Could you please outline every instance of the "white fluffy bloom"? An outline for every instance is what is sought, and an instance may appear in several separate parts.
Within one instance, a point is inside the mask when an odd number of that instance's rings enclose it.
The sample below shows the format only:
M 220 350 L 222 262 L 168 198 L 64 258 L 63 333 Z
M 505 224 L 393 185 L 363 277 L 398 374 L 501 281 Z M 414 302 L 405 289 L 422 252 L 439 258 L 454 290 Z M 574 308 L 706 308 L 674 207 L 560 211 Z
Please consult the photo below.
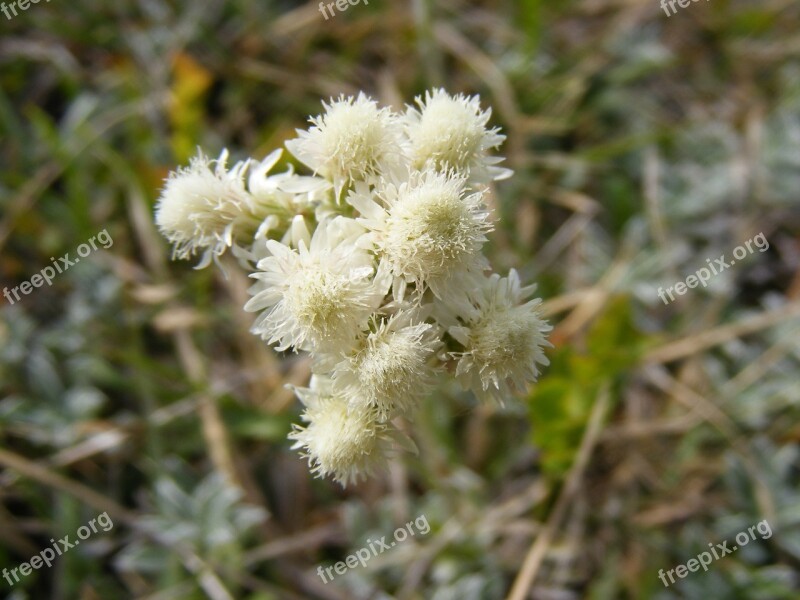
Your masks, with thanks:
M 513 268 L 506 279 L 494 274 L 486 280 L 467 313 L 460 316 L 465 324 L 450 327 L 448 331 L 464 348 L 464 352 L 452 353 L 458 360 L 456 375 L 465 387 L 473 389 L 481 399 L 495 399 L 501 403 L 512 394 L 512 387 L 523 391 L 526 382 L 536 381 L 539 373 L 537 364 L 545 365 L 550 364 L 543 351 L 543 346 L 550 346 L 545 334 L 552 329 L 541 316 L 539 310 L 540 298 L 519 304 L 532 293 L 536 286 L 520 287 L 520 279 Z
M 321 478 L 330 475 L 343 486 L 373 474 L 376 469 L 384 465 L 387 457 L 397 445 L 415 451 L 413 443 L 389 425 L 376 420 L 373 412 L 351 410 L 347 399 L 333 390 L 331 386 L 323 380 L 312 380 L 311 388 L 295 388 L 296 393 L 306 407 L 301 419 L 309 424 L 305 427 L 295 426 L 289 438 L 295 441 L 293 449 L 304 448 L 302 455 L 307 458 L 312 472 Z
M 227 151 L 214 161 L 201 154 L 167 179 L 156 209 L 157 226 L 173 245 L 173 257 L 186 258 L 202 251 L 201 267 L 230 249 L 255 280 L 244 310 L 256 313 L 251 331 L 278 349 L 310 352 L 313 374 L 308 388 L 293 388 L 306 409 L 290 436 L 318 477 L 329 476 L 344 486 L 371 474 L 397 446 L 416 451 L 412 441 L 392 425 L 411 415 L 433 386 L 437 374 L 450 372 L 480 397 L 501 402 L 539 376 L 539 366 L 549 364 L 543 352 L 551 328 L 541 316 L 539 299 L 527 301 L 534 287 L 523 288 L 514 269 L 505 278 L 492 274 L 482 249 L 494 224 L 484 199 L 491 181 L 508 177 L 512 172 L 499 166 L 503 158 L 490 155 L 506 138 L 489 125 L 491 110 L 482 110 L 478 96 L 451 95 L 433 88 L 400 115 L 363 94 L 324 101 L 324 110 L 285 147 L 314 172 L 309 176 L 298 175 L 290 165 L 284 173 L 270 173 L 282 158 L 278 149 L 260 161 L 251 159 L 227 169 Z
M 488 151 L 501 145 L 505 138 L 497 128 L 486 129 L 492 110 L 481 111 L 479 96 L 467 97 L 461 94 L 451 97 L 443 88 L 426 92 L 424 100 L 420 97 L 415 98 L 419 109 L 409 106 L 404 120 L 406 134 L 410 142 L 410 151 L 413 167 L 420 169 L 429 164 L 439 170 L 453 169 L 468 176 L 471 182 L 480 183 L 507 178 L 512 174 L 510 170 L 496 166 L 504 158 L 488 156 Z
M 487 234 L 492 228 L 489 213 L 482 200 L 482 192 L 468 193 L 464 177 L 453 173 L 429 171 L 414 173 L 407 182 L 397 185 L 385 181 L 374 196 L 358 190 L 347 199 L 363 216 L 358 220 L 371 231 L 370 237 L 375 249 L 387 265 L 394 278 L 395 298 L 402 299 L 407 283 L 415 283 L 420 289 L 427 285 L 439 298 L 459 287 L 459 278 L 471 272 L 479 272 L 487 266 L 481 251 Z
M 345 357 L 333 368 L 332 377 L 334 383 L 348 399 L 352 410 L 359 412 L 374 411 L 380 421 L 385 421 L 397 415 L 410 413 L 429 389 L 434 370 L 429 360 L 441 344 L 437 334 L 439 328 L 427 323 L 414 323 L 414 314 L 407 311 L 398 313 L 375 327 L 373 331 L 362 334 L 352 352 Z
M 307 131 L 297 129 L 298 138 L 286 142 L 286 146 L 293 155 L 317 173 L 331 180 L 335 185 L 337 200 L 344 186 L 352 181 L 371 181 L 378 175 L 393 171 L 403 162 L 402 143 L 402 127 L 396 115 L 386 108 L 379 108 L 376 102 L 362 93 L 355 97 L 342 97 L 327 104 L 323 102 L 325 113 L 309 120 L 313 126 Z
M 322 178 L 296 176 L 291 167 L 285 173 L 270 175 L 270 171 L 280 159 L 282 150 L 278 149 L 261 161 L 248 160 L 236 163 L 229 171 L 227 167 L 228 151 L 224 150 L 218 159 L 212 161 L 201 153 L 190 161 L 189 167 L 178 169 L 168 177 L 156 207 L 155 220 L 160 230 L 174 246 L 173 257 L 185 259 L 200 251 L 204 252 L 199 268 L 207 266 L 212 258 L 218 257 L 231 247 L 238 256 L 248 257 L 246 248 L 256 239 L 263 239 L 270 230 L 285 226 L 296 213 L 314 211 L 315 206 L 325 200 L 331 185 Z
M 351 219 L 338 217 L 319 224 L 310 240 L 300 239 L 296 251 L 272 239 L 266 242 L 271 255 L 257 262 L 260 271 L 250 276 L 260 281 L 249 290 L 253 296 L 244 307 L 247 312 L 264 311 L 254 322 L 252 331 L 272 343 L 278 343 L 278 350 L 293 349 L 322 350 L 350 344 L 367 324 L 370 314 L 379 307 L 388 289 L 388 277 L 375 273 L 372 256 L 356 247 L 355 240 L 364 230 Z
M 173 258 L 187 259 L 200 250 L 205 252 L 199 268 L 208 265 L 212 257 L 218 257 L 233 244 L 235 228 L 251 221 L 253 200 L 245 188 L 243 178 L 249 162 L 239 162 L 229 172 L 226 166 L 228 153 L 226 149 L 215 162 L 201 153 L 191 160 L 189 167 L 181 168 L 171 173 L 166 182 L 156 207 L 155 220 L 161 232 L 173 245 Z

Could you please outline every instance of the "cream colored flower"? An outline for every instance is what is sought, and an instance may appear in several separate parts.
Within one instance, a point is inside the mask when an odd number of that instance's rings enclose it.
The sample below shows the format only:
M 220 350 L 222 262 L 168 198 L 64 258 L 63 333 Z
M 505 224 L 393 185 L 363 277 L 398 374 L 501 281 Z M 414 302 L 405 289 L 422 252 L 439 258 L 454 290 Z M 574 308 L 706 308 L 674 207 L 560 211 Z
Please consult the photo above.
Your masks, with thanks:
M 470 272 L 479 272 L 488 266 L 481 252 L 487 234 L 492 228 L 489 213 L 482 201 L 482 192 L 468 193 L 465 177 L 449 172 L 428 171 L 412 174 L 409 181 L 397 185 L 384 181 L 374 195 L 357 191 L 349 196 L 348 201 L 363 215 L 358 221 L 371 231 L 370 238 L 378 254 L 387 265 L 395 280 L 394 285 L 396 299 L 402 299 L 407 283 L 413 283 L 421 290 L 428 285 L 439 299 L 459 288 L 459 281 Z
M 498 128 L 486 129 L 492 110 L 481 111 L 479 96 L 467 97 L 461 94 L 451 97 L 443 88 L 426 92 L 424 99 L 416 97 L 417 109 L 409 105 L 404 119 L 406 134 L 410 142 L 410 153 L 413 166 L 419 170 L 430 164 L 439 171 L 453 169 L 466 176 L 471 183 L 486 183 L 492 180 L 504 179 L 513 174 L 510 170 L 496 166 L 504 158 L 487 155 L 489 150 L 499 147 L 505 139 Z
M 332 478 L 344 486 L 374 473 L 397 447 L 417 451 L 412 442 L 397 429 L 432 389 L 436 377 L 452 365 L 457 380 L 482 398 L 501 402 L 539 376 L 539 366 L 549 364 L 544 352 L 550 327 L 542 317 L 539 300 L 527 300 L 535 288 L 522 288 L 517 273 L 487 276 L 490 267 L 482 249 L 493 226 L 484 198 L 490 181 L 508 177 L 512 172 L 498 166 L 503 158 L 490 155 L 506 138 L 488 125 L 492 111 L 481 108 L 478 96 L 451 95 L 434 88 L 399 115 L 363 94 L 331 100 L 285 148 L 314 172 L 309 176 L 298 175 L 290 165 L 284 173 L 272 172 L 283 156 L 279 149 L 260 161 L 251 159 L 227 168 L 227 151 L 214 161 L 201 153 L 167 179 L 156 209 L 157 226 L 173 245 L 173 257 L 186 258 L 202 252 L 201 267 L 230 249 L 254 280 L 245 310 L 256 313 L 251 331 L 281 351 L 309 352 L 313 374 L 308 388 L 293 388 L 304 406 L 302 421 L 289 436 L 317 476 Z
M 212 257 L 218 257 L 233 244 L 236 228 L 251 220 L 253 202 L 244 185 L 244 174 L 249 165 L 248 161 L 237 163 L 229 172 L 226 166 L 228 153 L 226 149 L 215 162 L 201 153 L 190 161 L 189 167 L 179 169 L 169 175 L 156 206 L 155 221 L 163 235 L 173 244 L 173 258 L 187 259 L 203 250 L 203 258 L 198 268 L 208 265 Z
M 424 395 L 429 391 L 434 369 L 429 360 L 441 345 L 438 335 L 438 328 L 428 323 L 415 322 L 414 313 L 405 310 L 374 326 L 372 331 L 363 333 L 359 338 L 356 347 L 333 368 L 332 377 L 334 384 L 343 391 L 354 411 L 359 412 L 374 411 L 379 421 L 385 421 L 399 414 L 410 414 Z
M 485 284 L 475 295 L 471 307 L 460 317 L 464 324 L 450 327 L 447 332 L 465 349 L 452 354 L 458 360 L 456 375 L 465 388 L 471 388 L 481 399 L 493 399 L 501 403 L 511 395 L 512 389 L 523 390 L 526 383 L 536 381 L 539 372 L 537 364 L 546 365 L 550 362 L 544 354 L 543 347 L 552 345 L 546 340 L 546 333 L 553 328 L 541 317 L 539 309 L 540 298 L 519 304 L 534 291 L 534 286 L 522 288 L 516 271 L 512 269 L 506 279 L 496 274 L 485 280 Z
M 307 458 L 311 471 L 319 477 L 331 476 L 343 486 L 374 474 L 376 470 L 384 466 L 388 456 L 392 454 L 397 446 L 415 450 L 413 443 L 388 424 L 379 422 L 372 411 L 351 411 L 348 399 L 340 394 L 325 380 L 312 380 L 311 388 L 293 388 L 306 407 L 301 419 L 309 424 L 304 427 L 296 426 L 288 438 L 295 441 L 293 449 L 304 448 L 302 456 Z
M 356 337 L 367 325 L 369 317 L 380 305 L 388 289 L 389 279 L 375 272 L 372 256 L 356 247 L 354 242 L 364 230 L 351 219 L 339 217 L 319 224 L 310 240 L 300 239 L 296 251 L 272 239 L 265 243 L 272 255 L 258 262 L 259 272 L 250 276 L 260 281 L 249 290 L 253 296 L 244 307 L 247 312 L 263 311 L 254 323 L 252 331 L 272 344 L 277 342 L 277 350 L 323 350 L 350 345 Z
M 264 240 L 268 232 L 286 227 L 294 215 L 305 212 L 313 213 L 318 204 L 326 201 L 331 185 L 321 178 L 296 176 L 290 168 L 286 173 L 270 175 L 269 172 L 279 160 L 282 152 L 279 148 L 261 161 L 244 160 L 227 169 L 228 151 L 224 150 L 218 159 L 211 160 L 201 153 L 191 160 L 189 167 L 179 169 L 169 175 L 157 204 L 155 219 L 160 230 L 174 246 L 173 257 L 186 259 L 202 250 L 203 256 L 198 268 L 203 268 L 231 247 L 238 256 L 247 258 L 253 240 Z
M 402 141 L 402 128 L 396 115 L 386 108 L 379 108 L 376 102 L 361 92 L 357 97 L 343 97 L 323 104 L 326 113 L 310 119 L 312 127 L 307 131 L 297 129 L 298 138 L 286 142 L 286 146 L 293 155 L 313 170 L 315 174 L 319 174 L 333 182 L 338 200 L 343 188 L 351 182 L 360 181 L 372 182 L 378 175 L 396 171 L 403 164 Z

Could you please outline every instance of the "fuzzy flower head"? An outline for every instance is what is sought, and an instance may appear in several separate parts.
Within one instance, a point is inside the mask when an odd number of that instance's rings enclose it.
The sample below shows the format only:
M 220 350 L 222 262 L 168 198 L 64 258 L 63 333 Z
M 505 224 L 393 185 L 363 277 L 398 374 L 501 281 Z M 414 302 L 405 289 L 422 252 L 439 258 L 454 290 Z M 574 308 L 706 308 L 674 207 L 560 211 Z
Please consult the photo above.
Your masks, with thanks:
M 485 260 L 480 252 L 491 228 L 490 215 L 483 202 L 481 192 L 471 193 L 467 191 L 465 177 L 449 172 L 437 172 L 429 170 L 423 173 L 413 173 L 409 181 L 397 185 L 386 182 L 378 191 L 379 202 L 364 194 L 353 194 L 348 200 L 364 217 L 358 220 L 369 230 L 376 250 L 388 266 L 395 279 L 397 294 L 401 299 L 407 283 L 415 283 L 418 287 L 427 286 L 440 298 L 464 272 L 479 271 L 485 267 Z
M 238 162 L 229 172 L 226 166 L 228 154 L 226 149 L 215 162 L 201 153 L 191 160 L 189 167 L 181 168 L 169 175 L 156 207 L 155 220 L 161 232 L 174 245 L 173 258 L 187 259 L 201 251 L 205 253 L 200 266 L 207 266 L 212 256 L 217 257 L 233 244 L 235 228 L 241 221 L 247 219 L 252 207 L 252 199 L 245 188 L 243 180 L 249 162 Z
M 481 399 L 493 399 L 501 403 L 512 394 L 512 388 L 523 390 L 526 383 L 536 381 L 539 374 L 537 364 L 546 365 L 550 363 L 544 354 L 543 347 L 552 345 L 546 340 L 546 333 L 552 329 L 542 318 L 539 311 L 540 298 L 520 304 L 523 299 L 533 293 L 533 285 L 522 289 L 516 271 L 512 270 L 506 279 L 494 274 L 486 280 L 483 289 L 477 294 L 469 312 L 462 318 L 466 325 L 450 327 L 448 331 L 464 348 L 463 352 L 453 354 L 458 360 L 456 375 L 466 387 L 473 389 Z
M 387 458 L 397 445 L 415 450 L 413 443 L 387 424 L 378 422 L 371 411 L 351 411 L 347 399 L 334 391 L 329 382 L 312 380 L 312 388 L 295 388 L 296 393 L 306 407 L 301 419 L 309 424 L 304 427 L 296 426 L 289 438 L 295 441 L 293 449 L 304 448 L 302 455 L 307 458 L 312 471 L 319 477 L 331 476 L 343 486 L 370 475 L 385 464 Z
M 437 335 L 437 327 L 427 323 L 413 324 L 413 317 L 411 312 L 401 312 L 376 326 L 374 330 L 362 335 L 353 351 L 334 367 L 332 374 L 333 383 L 342 390 L 348 399 L 352 410 L 356 412 L 374 412 L 379 421 L 385 421 L 399 414 L 409 414 L 429 389 L 433 373 L 430 358 L 441 344 Z
M 334 182 L 337 200 L 346 184 L 356 181 L 371 181 L 378 175 L 392 170 L 402 163 L 402 129 L 396 116 L 387 108 L 379 108 L 376 102 L 362 93 L 355 97 L 342 97 L 327 104 L 323 102 L 325 113 L 309 120 L 313 125 L 308 131 L 297 130 L 299 137 L 285 143 L 291 153 L 315 172 Z
M 289 438 L 296 441 L 293 449 L 304 448 L 303 456 L 307 458 L 312 472 L 321 477 L 332 475 L 335 480 L 345 486 L 373 473 L 376 467 L 385 461 L 380 446 L 384 426 L 375 421 L 368 413 L 349 411 L 347 400 L 340 396 L 320 394 L 310 389 L 297 389 L 297 393 L 307 406 L 301 418 L 309 424 L 305 427 L 296 426 Z
M 260 281 L 249 290 L 254 295 L 244 307 L 246 311 L 263 311 L 254 324 L 252 332 L 277 345 L 278 350 L 293 349 L 321 350 L 349 344 L 367 324 L 370 314 L 378 308 L 387 291 L 389 282 L 387 277 L 375 273 L 372 259 L 368 253 L 355 247 L 354 240 L 364 231 L 351 219 L 340 217 L 319 224 L 310 240 L 300 239 L 296 251 L 274 240 L 267 241 L 266 245 L 271 255 L 258 262 L 260 271 L 250 276 Z
M 512 171 L 495 166 L 504 158 L 488 156 L 488 151 L 501 145 L 505 138 L 497 128 L 486 129 L 492 110 L 482 111 L 479 96 L 467 97 L 463 95 L 451 96 L 442 88 L 426 92 L 424 100 L 420 97 L 415 98 L 419 109 L 409 106 L 405 118 L 405 130 L 410 143 L 410 151 L 413 167 L 420 169 L 429 164 L 438 170 L 453 169 L 468 176 L 470 182 L 481 183 L 509 177 Z

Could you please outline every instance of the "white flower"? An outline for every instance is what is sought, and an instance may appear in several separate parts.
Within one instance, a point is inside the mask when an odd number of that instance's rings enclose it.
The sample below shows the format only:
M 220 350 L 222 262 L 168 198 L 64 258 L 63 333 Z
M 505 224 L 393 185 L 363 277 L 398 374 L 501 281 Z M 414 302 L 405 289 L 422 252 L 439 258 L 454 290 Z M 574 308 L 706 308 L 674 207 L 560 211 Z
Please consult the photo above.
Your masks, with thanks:
M 215 162 L 201 153 L 192 159 L 188 168 L 181 168 L 171 173 L 166 182 L 156 207 L 155 220 L 162 234 L 174 245 L 173 258 L 187 259 L 200 250 L 205 252 L 199 268 L 208 265 L 212 257 L 219 257 L 234 241 L 235 228 L 251 219 L 252 198 L 244 186 L 243 179 L 249 161 L 237 163 L 229 172 L 226 167 L 228 153 L 226 149 Z
M 244 307 L 247 312 L 264 311 L 255 321 L 252 331 L 272 343 L 278 343 L 278 350 L 293 349 L 323 350 L 350 344 L 368 323 L 369 316 L 379 307 L 388 289 L 388 277 L 375 273 L 372 256 L 356 247 L 354 242 L 364 230 L 351 219 L 338 217 L 319 224 L 310 240 L 299 239 L 297 251 L 273 240 L 265 242 L 272 255 L 258 262 L 259 271 L 250 276 L 260 281 L 249 290 L 253 296 Z
M 391 317 L 360 337 L 354 350 L 333 368 L 332 377 L 334 384 L 341 389 L 349 401 L 352 410 L 359 412 L 375 411 L 379 421 L 385 421 L 399 414 L 408 414 L 415 408 L 417 403 L 428 391 L 434 371 L 429 359 L 441 345 L 438 335 L 438 328 L 428 323 L 413 324 L 415 314 L 406 310 Z
M 286 146 L 293 155 L 317 173 L 334 182 L 337 200 L 346 184 L 356 181 L 372 181 L 377 175 L 395 170 L 403 162 L 402 143 L 402 128 L 396 115 L 386 108 L 379 108 L 376 102 L 362 93 L 355 98 L 342 96 L 337 100 L 331 100 L 329 104 L 323 103 L 326 113 L 309 119 L 313 126 L 307 131 L 297 129 L 299 137 L 286 142 Z
M 300 177 L 290 164 L 283 173 L 270 173 L 281 160 L 281 149 L 259 161 L 250 159 L 227 169 L 227 150 L 215 161 L 200 154 L 167 178 L 155 214 L 158 227 L 173 245 L 173 257 L 186 258 L 202 251 L 201 267 L 230 250 L 254 280 L 244 310 L 256 313 L 251 331 L 281 351 L 310 352 L 312 377 L 308 388 L 293 388 L 304 406 L 303 425 L 296 425 L 289 436 L 318 477 L 331 477 L 344 486 L 372 474 L 398 446 L 416 451 L 412 441 L 397 428 L 403 419 L 411 416 L 434 385 L 436 376 L 452 370 L 457 380 L 481 398 L 501 402 L 539 376 L 539 366 L 549 364 L 544 352 L 550 327 L 542 317 L 539 299 L 528 300 L 535 287 L 522 288 L 516 270 L 504 278 L 491 272 L 482 248 L 494 226 L 485 199 L 491 181 L 508 177 L 512 172 L 499 166 L 504 158 L 491 155 L 506 138 L 489 125 L 492 110 L 482 110 L 478 96 L 451 95 L 433 88 L 399 115 L 362 93 L 323 102 L 324 110 L 285 147 L 314 174 Z
M 487 232 L 491 231 L 490 215 L 482 200 L 482 192 L 467 193 L 465 177 L 448 172 L 441 173 L 429 170 L 412 174 L 409 181 L 398 185 L 385 182 L 377 190 L 378 203 L 371 195 L 358 190 L 347 199 L 363 216 L 358 221 L 371 231 L 372 243 L 394 277 L 395 299 L 402 299 L 407 283 L 415 283 L 420 290 L 427 284 L 439 299 L 458 288 L 459 278 L 471 272 L 479 272 L 487 266 L 481 251 Z
M 408 105 L 404 121 L 406 134 L 410 142 L 410 152 L 413 166 L 420 169 L 429 164 L 439 170 L 453 169 L 468 176 L 470 183 L 486 183 L 492 180 L 504 179 L 513 174 L 510 170 L 496 166 L 504 158 L 488 156 L 487 152 L 501 145 L 505 138 L 497 128 L 487 129 L 486 125 L 491 115 L 491 109 L 481 111 L 479 96 L 467 97 L 461 94 L 451 97 L 443 88 L 426 92 L 424 100 L 420 97 L 415 98 L 420 110 Z
M 282 150 L 278 149 L 259 162 L 250 160 L 236 163 L 229 171 L 226 166 L 229 153 L 225 149 L 217 160 L 211 160 L 201 153 L 190 161 L 189 167 L 179 169 L 168 177 L 156 208 L 155 220 L 161 231 L 174 246 L 173 257 L 185 259 L 200 251 L 205 252 L 198 268 L 203 268 L 231 247 L 238 256 L 245 258 L 251 257 L 247 248 L 254 240 L 263 239 L 270 230 L 286 227 L 295 214 L 314 211 L 316 206 L 326 200 L 331 184 L 320 178 L 296 176 L 290 167 L 286 174 L 268 175 L 280 158 Z
M 396 444 L 414 450 L 413 443 L 387 424 L 378 422 L 372 412 L 350 410 L 348 400 L 336 392 L 323 380 L 312 380 L 311 388 L 293 388 L 306 407 L 301 419 L 309 424 L 305 427 L 295 426 L 289 438 L 295 441 L 292 449 L 305 448 L 301 455 L 307 458 L 311 471 L 319 477 L 331 476 L 343 486 L 357 482 L 360 478 L 372 475 L 376 469 L 383 466 Z
M 450 327 L 447 332 L 464 347 L 464 351 L 452 354 L 458 360 L 456 375 L 465 388 L 472 388 L 481 399 L 494 399 L 501 403 L 511 395 L 512 387 L 523 391 L 526 382 L 534 382 L 540 373 L 536 364 L 547 365 L 549 361 L 544 354 L 543 347 L 552 345 L 546 340 L 546 333 L 552 329 L 541 317 L 539 310 L 540 298 L 519 304 L 532 293 L 535 286 L 520 288 L 520 279 L 513 268 L 506 279 L 494 274 L 486 280 L 483 288 L 475 296 L 470 311 L 461 317 L 465 324 Z

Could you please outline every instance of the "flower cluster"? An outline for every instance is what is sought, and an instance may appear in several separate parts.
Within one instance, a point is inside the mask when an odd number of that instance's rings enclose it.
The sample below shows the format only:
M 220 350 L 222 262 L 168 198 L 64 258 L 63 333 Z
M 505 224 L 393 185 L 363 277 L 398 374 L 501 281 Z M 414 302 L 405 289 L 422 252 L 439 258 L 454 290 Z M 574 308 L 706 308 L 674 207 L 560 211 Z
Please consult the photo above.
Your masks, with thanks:
M 313 360 L 310 387 L 294 389 L 305 408 L 303 422 L 290 435 L 319 476 L 330 475 L 343 486 L 373 472 L 396 448 L 415 448 L 397 426 L 397 417 L 410 417 L 434 385 L 437 375 L 454 371 L 457 380 L 480 398 L 501 403 L 539 376 L 539 366 L 549 364 L 543 350 L 550 327 L 541 317 L 538 299 L 528 300 L 535 288 L 522 286 L 514 269 L 505 277 L 492 273 L 482 248 L 494 226 L 485 201 L 489 183 L 512 175 L 491 152 L 506 138 L 488 125 L 490 110 L 482 111 L 478 97 L 454 96 L 435 88 L 400 115 L 363 94 L 331 100 L 286 147 L 313 175 L 299 176 L 290 166 L 285 173 L 269 174 L 282 157 L 279 149 L 262 161 L 246 160 L 228 169 L 226 151 L 214 162 L 201 154 L 168 178 L 156 209 L 156 223 L 174 248 L 173 257 L 187 258 L 202 252 L 201 268 L 230 249 L 255 281 L 244 309 L 257 314 L 252 331 L 280 351 L 308 352 Z

